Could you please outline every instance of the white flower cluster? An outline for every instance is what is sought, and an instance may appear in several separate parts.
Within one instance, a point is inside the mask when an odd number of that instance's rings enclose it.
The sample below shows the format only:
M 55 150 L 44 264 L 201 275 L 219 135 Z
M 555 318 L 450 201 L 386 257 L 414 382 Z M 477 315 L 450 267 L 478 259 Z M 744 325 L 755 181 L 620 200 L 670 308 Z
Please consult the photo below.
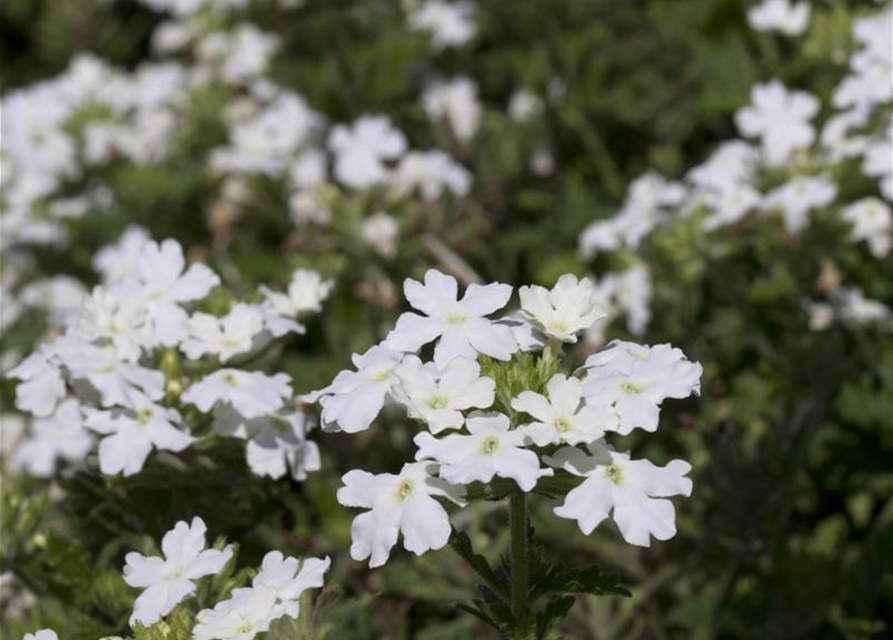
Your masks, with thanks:
M 734 121 L 742 138 L 723 142 L 707 161 L 689 171 L 682 182 L 669 182 L 654 173 L 645 174 L 632 183 L 626 201 L 616 216 L 591 223 L 579 236 L 579 255 L 588 260 L 605 251 L 636 250 L 649 235 L 675 219 L 698 215 L 703 232 L 710 233 L 742 224 L 750 214 L 780 215 L 785 232 L 793 237 L 805 232 L 817 212 L 832 211 L 848 224 L 850 242 L 864 243 L 872 257 L 885 260 L 893 246 L 893 129 L 890 118 L 893 101 L 893 9 L 888 3 L 883 10 L 855 19 L 852 30 L 855 51 L 849 61 L 849 70 L 836 87 L 829 106 L 837 111 L 825 114 L 820 128 L 814 123 L 824 108 L 819 98 L 805 91 L 788 89 L 778 79 L 755 85 L 751 92 L 751 104 L 738 110 Z M 809 4 L 790 5 L 786 0 L 768 0 L 748 12 L 751 25 L 761 30 L 777 30 L 793 35 L 803 32 L 809 17 Z M 841 201 L 841 193 L 852 198 L 853 188 L 842 190 L 834 178 L 849 169 L 866 178 L 860 198 Z M 878 194 L 869 185 L 878 179 Z M 650 295 L 639 296 L 645 307 Z
M 12 455 L 12 464 L 42 478 L 52 476 L 58 459 L 81 462 L 91 450 L 95 433 L 101 438 L 97 453 L 102 473 L 130 475 L 140 472 L 152 450 L 181 451 L 205 434 L 192 432 L 196 425 L 183 418 L 187 410 L 213 414 L 213 432 L 247 440 L 247 461 L 256 474 L 279 478 L 289 472 L 298 480 L 320 465 L 317 446 L 305 438 L 310 422 L 293 402 L 289 376 L 283 373 L 272 376 L 233 364 L 236 357 L 248 358 L 275 338 L 291 332 L 304 332 L 298 317 L 320 310 L 333 285 L 312 271 L 297 270 L 286 293 L 263 289 L 264 301 L 256 304 L 236 303 L 221 317 L 194 309 L 221 282 L 216 273 L 201 263 L 186 265 L 182 247 L 175 241 L 152 242 L 142 230 L 132 229 L 115 245 L 107 247 L 95 255 L 95 267 L 104 277 L 60 335 L 42 345 L 7 374 L 17 380 L 15 407 L 35 416 L 30 435 Z
M 266 554 L 249 587 L 235 588 L 227 599 L 217 603 L 213 608 L 198 612 L 192 633 L 195 640 L 249 640 L 268 630 L 273 622 L 285 616 L 296 620 L 300 613 L 299 601 L 304 591 L 323 587 L 325 574 L 331 563 L 330 559 L 307 558 L 302 561 L 292 557 L 286 557 L 278 550 Z M 162 556 L 146 556 L 136 552 L 126 554 L 123 578 L 127 585 L 143 590 L 134 602 L 134 609 L 129 621 L 131 626 L 151 627 L 172 612 L 176 606 L 196 594 L 197 583 L 200 579 L 220 574 L 233 561 L 234 551 L 231 544 L 219 549 L 206 549 L 206 525 L 200 517 L 194 517 L 191 522 L 179 521 L 164 536 L 161 543 Z M 24 636 L 36 640 L 56 640 L 56 634 L 51 629 Z
M 505 413 L 495 412 L 496 380 L 482 373 L 482 357 L 506 367 L 521 366 L 512 359 L 521 351 L 546 349 L 540 357 L 550 363 L 561 343 L 572 343 L 604 315 L 593 283 L 565 274 L 551 290 L 536 285 L 519 289 L 521 313 L 499 319 L 490 318 L 508 304 L 513 290 L 506 284 L 469 285 L 461 299 L 455 278 L 430 269 L 422 282 L 406 279 L 405 297 L 415 311 L 404 313 L 384 342 L 353 358 L 355 369 L 341 372 L 330 385 L 307 398 L 320 404 L 323 429 L 353 433 L 368 429 L 387 402 L 403 406 L 409 417 L 425 426 L 415 437 L 416 456 L 396 474 L 352 470 L 344 476 L 338 499 L 344 505 L 367 510 L 353 520 L 351 556 L 359 561 L 368 558 L 372 568 L 384 564 L 402 532 L 404 548 L 418 554 L 445 546 L 452 531 L 442 499 L 464 506 L 469 483 L 489 483 L 498 478 L 512 480 L 521 492 L 531 492 L 540 480 L 560 472 L 585 478 L 554 511 L 558 516 L 575 520 L 586 534 L 611 513 L 629 543 L 648 546 L 651 535 L 663 541 L 675 534 L 674 511 L 666 496 L 690 494 L 689 464 L 678 460 L 663 468 L 614 450 L 603 439 L 610 433 L 626 434 L 636 428 L 655 431 L 662 401 L 698 393 L 701 367 L 668 345 L 642 346 L 619 341 L 585 361 L 582 378 L 557 373 L 545 382 L 545 394 L 529 389 L 515 395 Z M 433 342 L 430 360 L 424 359 Z

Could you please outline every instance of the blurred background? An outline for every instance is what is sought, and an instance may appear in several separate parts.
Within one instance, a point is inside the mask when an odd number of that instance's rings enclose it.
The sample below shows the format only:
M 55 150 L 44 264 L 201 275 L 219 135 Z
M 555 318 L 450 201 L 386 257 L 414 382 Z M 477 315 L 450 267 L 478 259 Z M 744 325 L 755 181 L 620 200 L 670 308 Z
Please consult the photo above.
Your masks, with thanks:
M 891 258 L 893 39 L 890 3 L 837 0 L 750 3 L 744 0 L 458 0 L 6 0 L 0 5 L 2 118 L 2 360 L 7 370 L 77 309 L 97 281 L 94 255 L 135 228 L 183 243 L 189 259 L 208 261 L 234 293 L 254 291 L 259 283 L 286 283 L 295 267 L 313 268 L 337 283 L 322 312 L 267 362 L 291 375 L 299 393 L 325 386 L 359 352 L 380 340 L 402 310 L 402 281 L 435 266 L 467 282 L 552 285 L 562 272 L 588 276 L 599 285 L 609 317 L 567 356 L 578 362 L 613 338 L 672 344 L 703 364 L 702 397 L 667 403 L 658 433 L 623 442 L 660 465 L 677 456 L 693 463 L 694 495 L 677 503 L 679 534 L 646 550 L 625 544 L 610 524 L 585 537 L 570 523 L 550 516 L 550 500 L 534 500 L 534 523 L 549 555 L 618 572 L 632 598 L 582 597 L 561 629 L 566 639 L 844 639 L 893 637 L 893 262 Z M 396 411 L 358 436 L 315 433 L 324 467 L 303 481 L 258 478 L 246 467 L 242 443 L 221 439 L 212 451 L 184 452 L 179 463 L 153 457 L 139 476 L 108 479 L 89 466 L 68 468 L 48 482 L 4 468 L 0 634 L 11 639 L 48 625 L 73 640 L 124 633 L 133 596 L 120 579 L 121 559 L 133 536 L 160 536 L 175 519 L 202 515 L 211 530 L 241 541 L 244 564 L 256 564 L 266 550 L 336 557 L 321 621 L 329 639 L 435 639 L 496 637 L 450 605 L 469 594 L 475 578 L 446 549 L 417 558 L 403 551 L 376 572 L 346 558 L 352 513 L 334 501 L 339 476 L 352 468 L 391 472 L 409 456 L 413 427 Z M 482 503 L 456 523 L 491 560 L 507 549 L 506 513 L 499 503 Z M 3 381 L 3 452 L 12 451 L 28 426 L 12 409 L 13 383 Z M 357 149 L 374 149 L 359 164 L 348 155 Z M 779 81 L 775 97 L 754 89 Z

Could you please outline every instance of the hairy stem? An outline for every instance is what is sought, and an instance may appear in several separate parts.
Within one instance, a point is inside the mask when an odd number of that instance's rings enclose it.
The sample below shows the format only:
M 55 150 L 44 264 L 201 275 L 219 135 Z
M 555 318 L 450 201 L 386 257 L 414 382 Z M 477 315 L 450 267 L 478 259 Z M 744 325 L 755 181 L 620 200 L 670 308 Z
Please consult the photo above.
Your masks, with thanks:
M 526 638 L 526 631 L 528 612 L 528 565 L 529 559 L 528 548 L 526 494 L 519 489 L 510 496 L 511 560 L 511 569 L 512 609 L 517 621 L 516 633 L 515 637 L 519 640 Z

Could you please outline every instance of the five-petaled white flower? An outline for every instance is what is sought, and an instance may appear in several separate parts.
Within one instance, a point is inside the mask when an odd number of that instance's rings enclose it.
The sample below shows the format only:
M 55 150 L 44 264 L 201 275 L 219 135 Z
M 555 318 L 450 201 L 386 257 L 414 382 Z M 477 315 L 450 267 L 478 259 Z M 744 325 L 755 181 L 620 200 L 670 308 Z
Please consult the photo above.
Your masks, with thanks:
M 195 439 L 178 427 L 182 420 L 179 412 L 156 404 L 144 396 L 136 395 L 131 409 L 116 409 L 108 411 L 85 408 L 87 427 L 106 436 L 99 444 L 99 460 L 101 473 L 111 475 L 122 473 L 125 477 L 139 472 L 153 448 L 177 452 L 181 451 L 193 443 Z
M 271 587 L 260 586 L 255 588 L 238 588 L 233 590 L 230 598 L 217 603 L 213 609 L 200 612 L 198 621 L 192 633 L 195 640 L 252 640 L 257 634 L 268 631 L 272 622 L 285 615 L 285 609 L 278 600 L 276 590 Z
M 865 240 L 872 255 L 880 259 L 887 255 L 893 245 L 893 212 L 888 204 L 878 198 L 872 197 L 867 197 L 854 202 L 843 209 L 842 214 L 843 218 L 852 225 L 851 240 L 856 241 Z
M 263 308 L 267 315 L 266 327 L 276 338 L 290 331 L 303 333 L 306 329 L 296 321 L 303 314 L 321 312 L 323 302 L 328 298 L 334 285 L 333 280 L 325 280 L 315 271 L 304 269 L 296 269 L 293 274 L 287 290 L 283 293 L 274 291 L 265 286 L 261 286 L 260 291 L 265 297 Z
M 352 359 L 356 371 L 345 370 L 339 373 L 331 384 L 302 398 L 309 402 L 318 402 L 321 406 L 321 427 L 328 431 L 342 431 L 353 433 L 368 429 L 381 410 L 391 390 L 399 381 L 394 372 L 403 356 L 383 344 L 374 346 L 363 354 L 353 354 Z
M 576 343 L 578 333 L 590 328 L 596 321 L 606 316 L 605 310 L 599 303 L 599 296 L 592 282 L 585 278 L 579 280 L 573 274 L 565 274 L 559 278 L 554 287 L 550 290 L 540 286 L 526 286 L 519 289 L 522 312 L 524 316 L 536 329 L 549 336 L 564 342 Z
M 417 555 L 444 547 L 449 540 L 451 529 L 447 512 L 435 497 L 447 498 L 457 504 L 464 504 L 464 487 L 454 485 L 434 476 L 438 466 L 430 462 L 404 464 L 399 474 L 372 474 L 359 470 L 350 471 L 342 477 L 343 487 L 338 490 L 337 499 L 342 505 L 370 509 L 355 518 L 351 528 L 352 542 L 351 557 L 356 560 L 370 559 L 369 566 L 374 568 L 384 564 L 402 531 L 404 547 Z
M 202 518 L 194 517 L 190 525 L 181 520 L 163 537 L 161 546 L 164 557 L 145 556 L 136 552 L 129 552 L 125 558 L 126 564 L 123 571 L 124 580 L 129 586 L 146 589 L 136 598 L 130 624 L 138 622 L 148 627 L 172 611 L 178 603 L 195 593 L 196 586 L 194 581 L 202 577 L 219 573 L 234 554 L 230 545 L 222 550 L 206 549 L 205 535 L 207 528 Z
M 271 376 L 260 372 L 227 368 L 218 370 L 190 386 L 181 396 L 182 401 L 194 405 L 204 412 L 210 411 L 212 407 L 219 403 L 228 403 L 239 413 L 246 418 L 254 418 L 279 410 L 292 393 L 290 376 L 281 372 Z
M 808 215 L 809 211 L 827 206 L 836 198 L 838 191 L 837 185 L 826 175 L 817 176 L 798 176 L 767 194 L 761 207 L 766 211 L 781 210 L 786 231 L 791 234 L 797 234 L 805 228 L 809 221 Z
M 176 240 L 168 239 L 159 244 L 151 241 L 143 243 L 133 273 L 121 280 L 113 291 L 122 298 L 134 298 L 144 304 L 148 314 L 148 319 L 158 341 L 167 346 L 173 346 L 186 337 L 188 316 L 180 304 L 204 298 L 220 282 L 219 277 L 204 264 L 192 264 L 187 269 L 182 248 Z
M 586 405 L 582 398 L 582 382 L 577 378 L 556 374 L 548 381 L 547 388 L 549 397 L 530 391 L 524 391 L 511 401 L 511 405 L 514 410 L 528 414 L 538 421 L 518 427 L 537 445 L 590 443 L 600 438 L 608 431 L 616 430 L 619 423 L 617 413 L 613 408 L 604 406 L 595 407 Z
M 324 576 L 331 564 L 330 558 L 307 558 L 301 561 L 293 557 L 284 557 L 280 551 L 271 551 L 263 558 L 260 572 L 254 578 L 251 585 L 255 588 L 266 587 L 274 589 L 280 602 L 283 606 L 287 616 L 297 618 L 299 614 L 299 600 L 302 593 L 307 590 L 322 587 L 324 583 Z
M 583 383 L 583 395 L 587 403 L 593 406 L 614 406 L 619 415 L 618 433 L 625 435 L 638 427 L 648 431 L 657 430 L 661 402 L 667 398 L 681 399 L 700 392 L 700 381 L 702 366 L 698 363 L 689 361 L 680 350 L 663 343 L 652 347 L 615 340 L 603 351 L 588 358 L 583 366 L 588 370 Z
M 145 367 L 135 363 L 120 360 L 111 347 L 97 347 L 90 345 L 84 345 L 81 349 L 64 354 L 61 359 L 73 379 L 86 379 L 99 393 L 101 406 L 106 407 L 121 406 L 132 407 L 137 397 L 144 395 L 153 400 L 160 400 L 164 394 L 164 375 L 159 371 Z
M 465 420 L 462 411 L 472 408 L 489 408 L 494 401 L 495 383 L 492 379 L 480 376 L 480 364 L 462 357 L 454 358 L 441 373 L 433 363 L 424 364 L 417 356 L 407 356 L 395 371 L 401 382 L 400 391 L 404 393 L 410 416 L 424 421 L 433 433 L 461 427 Z
M 439 440 L 426 432 L 418 433 L 413 440 L 419 449 L 416 455 L 417 460 L 432 459 L 440 463 L 440 476 L 449 482 L 463 484 L 477 481 L 488 483 L 496 476 L 513 479 L 524 492 L 532 490 L 540 477 L 553 475 L 553 470 L 540 467 L 536 453 L 524 448 L 527 437 L 524 431 L 510 428 L 509 418 L 501 413 L 472 416 L 467 419 L 466 425 L 469 435 L 451 434 Z
M 776 79 L 768 83 L 754 85 L 751 91 L 751 105 L 738 110 L 735 115 L 736 124 L 743 137 L 760 137 L 767 164 L 778 165 L 786 161 L 794 151 L 811 145 L 815 138 L 815 130 L 810 121 L 818 113 L 820 104 L 816 97 L 803 91 L 788 91 L 784 85 Z
M 146 308 L 139 302 L 132 299 L 121 300 L 102 286 L 95 288 L 84 304 L 83 313 L 79 320 L 78 327 L 81 336 L 88 341 L 109 344 L 120 359 L 133 362 L 139 359 L 142 354 L 143 348 L 152 346 L 153 340 L 146 324 Z
M 197 359 L 207 354 L 216 354 L 222 362 L 226 362 L 235 355 L 250 351 L 255 337 L 264 329 L 264 316 L 256 306 L 240 303 L 234 306 L 227 315 L 219 318 L 206 313 L 195 313 L 188 321 L 189 336 L 180 344 L 181 350 L 191 359 Z
M 506 305 L 512 293 L 510 285 L 494 283 L 483 286 L 475 284 L 469 285 L 462 299 L 458 301 L 458 285 L 455 278 L 431 269 L 425 275 L 424 283 L 407 278 L 404 283 L 404 293 L 411 306 L 427 315 L 408 312 L 402 314 L 387 339 L 388 346 L 397 351 L 416 352 L 424 345 L 439 338 L 434 354 L 434 362 L 443 369 L 453 358 L 462 356 L 470 360 L 475 359 L 479 353 L 501 360 L 507 360 L 519 349 L 509 327 L 497 324 L 485 317 Z
M 582 532 L 588 535 L 613 511 L 613 517 L 626 541 L 640 546 L 650 546 L 650 535 L 659 540 L 668 540 L 676 534 L 675 512 L 671 502 L 662 498 L 677 495 L 690 496 L 693 482 L 685 476 L 692 467 L 682 460 L 674 460 L 664 467 L 658 467 L 646 460 L 630 460 L 628 453 L 615 452 L 601 442 L 588 445 L 591 455 L 576 447 L 564 447 L 546 462 L 586 480 L 567 494 L 564 503 L 553 510 L 560 517 L 576 520 Z

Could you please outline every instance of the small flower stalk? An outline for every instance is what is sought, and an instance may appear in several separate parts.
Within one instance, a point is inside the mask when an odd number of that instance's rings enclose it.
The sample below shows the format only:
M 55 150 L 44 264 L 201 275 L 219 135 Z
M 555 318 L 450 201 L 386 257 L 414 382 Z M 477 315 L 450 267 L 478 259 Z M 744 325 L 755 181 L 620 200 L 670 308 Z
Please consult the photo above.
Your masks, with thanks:
M 585 536 L 611 518 L 625 541 L 642 547 L 672 538 L 676 534 L 675 510 L 670 497 L 691 495 L 690 464 L 678 459 L 661 466 L 612 447 L 612 439 L 638 430 L 656 431 L 663 401 L 699 394 L 702 366 L 669 345 L 650 346 L 615 340 L 574 371 L 565 369 L 562 350 L 606 315 L 591 280 L 563 275 L 551 290 L 539 286 L 521 287 L 519 312 L 505 313 L 514 291 L 506 284 L 470 285 L 461 297 L 454 277 L 429 269 L 422 282 L 407 279 L 403 289 L 413 310 L 403 314 L 385 340 L 354 360 L 355 370 L 341 372 L 330 385 L 305 397 L 320 404 L 322 429 L 354 433 L 371 428 L 385 404 L 400 405 L 419 426 L 414 457 L 395 473 L 347 472 L 337 496 L 342 505 L 363 510 L 353 521 L 351 556 L 376 568 L 385 564 L 402 537 L 402 547 L 418 555 L 451 546 L 487 584 L 486 596 L 464 607 L 512 639 L 545 638 L 574 602 L 568 593 L 627 594 L 614 577 L 589 568 L 586 580 L 564 575 L 567 587 L 544 592 L 530 587 L 543 571 L 562 571 L 532 559 L 529 505 L 534 500 L 551 501 L 554 516 L 574 522 Z M 469 537 L 451 528 L 450 513 L 476 500 L 507 500 L 511 533 L 510 572 L 500 574 L 472 549 Z

